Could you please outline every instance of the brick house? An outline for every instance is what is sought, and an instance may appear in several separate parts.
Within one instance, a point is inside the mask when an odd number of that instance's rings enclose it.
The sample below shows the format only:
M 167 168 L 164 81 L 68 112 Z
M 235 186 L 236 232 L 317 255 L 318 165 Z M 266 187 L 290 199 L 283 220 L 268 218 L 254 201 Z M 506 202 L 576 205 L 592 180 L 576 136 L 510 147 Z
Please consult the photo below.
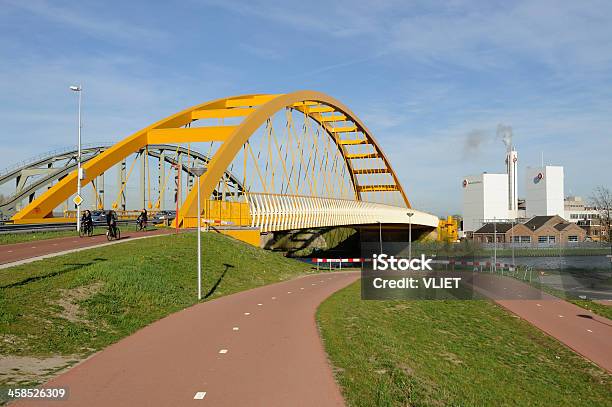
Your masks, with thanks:
M 565 221 L 562 217 L 556 215 L 554 216 L 536 216 L 524 223 L 518 223 L 513 225 L 512 223 L 487 223 L 473 233 L 473 237 L 474 241 L 482 243 L 493 243 L 495 236 L 498 243 L 508 243 L 512 242 L 526 246 L 543 246 L 558 245 L 559 241 L 563 245 L 585 241 L 586 235 L 586 231 L 582 228 L 574 223 Z

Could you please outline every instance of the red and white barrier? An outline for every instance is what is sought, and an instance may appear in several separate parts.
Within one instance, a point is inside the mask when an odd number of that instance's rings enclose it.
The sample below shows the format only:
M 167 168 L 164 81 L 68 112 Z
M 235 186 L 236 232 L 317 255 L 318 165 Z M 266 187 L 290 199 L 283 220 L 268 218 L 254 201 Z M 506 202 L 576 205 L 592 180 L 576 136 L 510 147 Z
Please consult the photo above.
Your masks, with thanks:
M 433 259 L 431 263 L 445 265 L 455 265 L 479 267 L 490 267 L 494 266 L 498 268 L 506 268 L 510 269 L 516 267 L 515 265 L 504 263 L 495 263 L 488 261 L 483 262 L 477 261 L 451 260 L 437 260 Z M 312 258 L 311 262 L 317 264 L 317 268 L 321 264 L 329 264 L 331 270 L 332 263 L 337 263 L 341 269 L 343 263 L 347 263 L 351 264 L 356 263 L 372 262 L 373 258 Z M 399 259 L 406 257 L 395 257 Z

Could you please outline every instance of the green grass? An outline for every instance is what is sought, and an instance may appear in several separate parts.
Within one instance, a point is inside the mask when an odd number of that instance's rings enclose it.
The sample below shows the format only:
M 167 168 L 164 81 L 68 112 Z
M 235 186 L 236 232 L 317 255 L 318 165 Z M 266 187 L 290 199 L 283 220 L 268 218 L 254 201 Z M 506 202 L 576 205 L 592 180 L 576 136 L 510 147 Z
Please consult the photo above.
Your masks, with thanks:
M 42 357 L 54 355 L 77 355 L 82 358 L 104 347 L 167 315 L 197 303 L 196 238 L 192 232 L 133 241 L 74 253 L 7 269 L 0 270 L 0 337 L 11 340 L 0 340 L 0 355 L 9 355 Z M 279 254 L 265 251 L 221 235 L 208 233 L 203 235 L 203 294 L 211 293 L 209 299 L 284 280 L 312 271 L 310 266 L 284 257 Z M 82 290 L 92 289 L 91 295 L 74 302 L 79 306 L 82 321 L 66 320 L 64 306 L 57 303 Z M 4 382 L 0 375 L 0 385 Z
M 18 243 L 62 237 L 75 236 L 78 234 L 74 231 L 65 230 L 63 231 L 56 231 L 34 232 L 15 233 L 7 234 L 0 234 L 0 245 L 4 245 Z M 96 233 L 100 231 L 96 229 Z
M 317 315 L 325 345 L 348 406 L 612 406 L 612 385 L 611 376 L 535 328 L 493 304 L 483 300 L 465 301 L 361 301 L 359 281 L 333 295 L 320 306 Z

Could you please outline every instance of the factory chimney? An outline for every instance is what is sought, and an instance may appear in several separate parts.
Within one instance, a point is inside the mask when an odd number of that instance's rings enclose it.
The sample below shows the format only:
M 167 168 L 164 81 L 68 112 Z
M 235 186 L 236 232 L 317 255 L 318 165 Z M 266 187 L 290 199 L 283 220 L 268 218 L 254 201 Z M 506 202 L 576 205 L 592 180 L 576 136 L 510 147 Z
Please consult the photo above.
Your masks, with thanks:
M 517 217 L 518 211 L 518 206 L 517 167 L 518 155 L 512 144 L 512 127 L 499 124 L 497 128 L 497 135 L 506 146 L 506 157 L 505 161 L 506 165 L 506 171 L 508 175 L 508 195 L 509 203 L 508 201 L 509 218 L 513 219 Z

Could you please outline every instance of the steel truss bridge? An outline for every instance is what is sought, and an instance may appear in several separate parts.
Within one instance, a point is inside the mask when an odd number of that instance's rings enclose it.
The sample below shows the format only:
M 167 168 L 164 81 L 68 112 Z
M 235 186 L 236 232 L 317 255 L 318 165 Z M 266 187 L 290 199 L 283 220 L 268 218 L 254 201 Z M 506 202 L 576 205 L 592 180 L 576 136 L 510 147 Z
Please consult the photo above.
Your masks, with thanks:
M 190 170 L 196 165 L 208 168 L 200 180 L 202 213 L 204 218 L 220 220 L 223 224 L 266 232 L 325 227 L 384 224 L 403 227 L 409 224 L 431 230 L 438 226 L 438 217 L 413 209 L 387 157 L 363 122 L 341 102 L 325 94 L 312 91 L 300 91 L 286 94 L 264 94 L 235 96 L 211 101 L 192 107 L 161 120 L 114 144 L 85 146 L 81 159 L 85 174 L 82 185 L 91 187 L 90 207 L 126 209 L 126 187 L 134 168 L 139 161 L 140 194 L 133 209 L 147 207 L 154 210 L 168 207 L 168 185 L 175 190 L 171 201 L 180 205 L 179 214 L 175 221 L 182 227 L 197 227 L 197 209 L 195 180 Z M 15 185 L 14 193 L 0 207 L 3 213 L 12 215 L 12 221 L 17 224 L 63 222 L 70 221 L 71 211 L 64 211 L 77 190 L 76 151 L 67 149 L 0 172 L 0 185 L 8 183 Z M 103 180 L 114 170 L 116 174 L 115 194 L 111 198 Z

